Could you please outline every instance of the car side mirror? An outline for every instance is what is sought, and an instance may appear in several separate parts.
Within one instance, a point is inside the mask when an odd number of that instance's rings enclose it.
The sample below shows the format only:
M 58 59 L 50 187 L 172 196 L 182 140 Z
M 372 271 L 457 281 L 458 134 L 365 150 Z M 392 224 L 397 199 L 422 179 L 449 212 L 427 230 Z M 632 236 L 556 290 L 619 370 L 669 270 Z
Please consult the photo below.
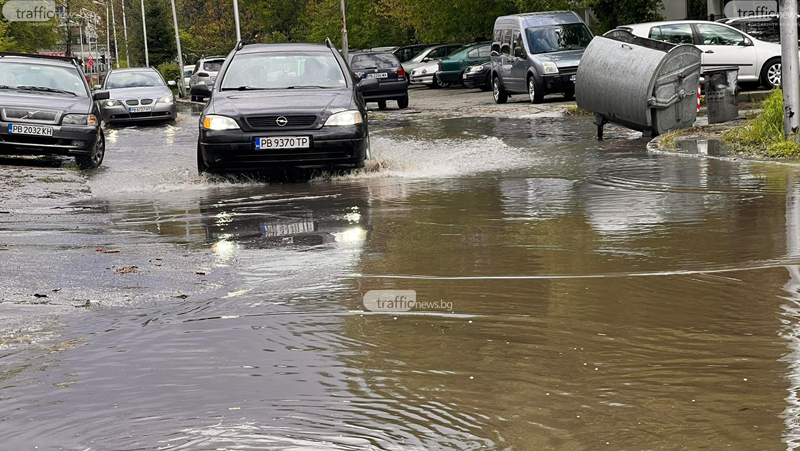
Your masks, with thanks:
M 93 90 L 97 90 L 101 88 L 102 87 L 98 84 L 94 85 L 92 88 Z
M 515 47 L 514 50 L 514 56 L 518 58 L 524 59 L 525 58 L 525 54 L 523 49 L 520 47 Z
M 109 91 L 96 91 L 93 93 L 93 97 L 94 101 L 98 101 L 107 100 L 111 97 Z
M 431 58 L 427 57 L 425 58 L 423 58 L 422 61 L 423 63 L 430 62 L 431 60 Z
M 167 84 L 169 87 L 173 87 L 177 86 L 177 83 L 173 80 L 169 80 L 167 83 Z
M 363 79 L 357 83 L 357 87 L 360 92 L 365 92 L 374 91 L 379 89 L 380 83 L 378 79 L 374 79 Z
M 752 46 L 754 45 L 751 39 L 745 37 L 743 41 L 743 46 Z

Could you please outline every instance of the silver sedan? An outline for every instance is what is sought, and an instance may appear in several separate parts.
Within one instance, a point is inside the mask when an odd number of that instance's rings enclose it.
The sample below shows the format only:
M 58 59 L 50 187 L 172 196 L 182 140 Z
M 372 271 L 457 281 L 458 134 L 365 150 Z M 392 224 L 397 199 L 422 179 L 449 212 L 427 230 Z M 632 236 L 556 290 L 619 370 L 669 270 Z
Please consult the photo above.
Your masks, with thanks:
M 99 102 L 103 121 L 107 123 L 129 122 L 134 121 L 175 120 L 177 116 L 177 107 L 171 88 L 176 85 L 175 81 L 166 82 L 157 70 L 150 68 L 132 68 L 115 70 L 109 73 L 104 82 L 102 89 L 109 91 L 109 99 Z

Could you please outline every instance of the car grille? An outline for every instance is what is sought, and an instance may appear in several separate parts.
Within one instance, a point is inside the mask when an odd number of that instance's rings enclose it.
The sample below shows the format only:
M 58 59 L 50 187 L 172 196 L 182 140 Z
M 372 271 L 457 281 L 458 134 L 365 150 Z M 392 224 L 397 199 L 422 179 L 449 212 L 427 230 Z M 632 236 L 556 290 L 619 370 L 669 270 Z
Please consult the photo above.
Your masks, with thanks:
M 151 99 L 142 99 L 141 102 L 142 105 L 149 105 L 153 103 L 153 100 Z
M 267 116 L 256 116 L 246 117 L 245 120 L 252 129 L 266 130 L 285 129 L 306 129 L 311 128 L 317 123 L 317 116 L 313 115 L 289 115 L 285 116 L 273 115 Z M 282 117 L 286 119 L 287 123 L 283 126 L 278 126 L 278 119 Z
M 139 105 L 139 101 L 137 100 L 127 100 L 126 103 L 127 105 L 134 106 Z
M 48 110 L 13 109 L 3 109 L 3 115 L 6 120 L 24 120 L 25 122 L 44 123 L 56 123 L 57 112 Z

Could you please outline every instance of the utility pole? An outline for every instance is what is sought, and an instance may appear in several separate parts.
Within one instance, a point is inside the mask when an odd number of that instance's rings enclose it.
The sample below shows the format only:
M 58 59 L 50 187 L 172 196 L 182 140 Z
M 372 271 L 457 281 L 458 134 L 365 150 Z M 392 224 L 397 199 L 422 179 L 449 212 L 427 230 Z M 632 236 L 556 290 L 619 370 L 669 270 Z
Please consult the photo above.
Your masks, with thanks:
M 147 41 L 146 23 L 145 10 L 144 0 L 141 0 L 142 18 L 143 31 L 143 35 L 145 55 L 145 67 L 149 67 L 149 55 Z
M 179 70 L 180 76 L 179 80 L 175 80 L 178 84 L 180 97 L 184 97 L 185 95 L 183 62 L 180 38 L 179 33 L 177 18 L 176 8 L 175 4 L 175 0 L 171 0 L 174 27 L 175 31 L 176 42 L 178 58 Z
M 108 67 L 110 67 L 111 56 L 110 53 L 110 37 L 109 14 L 109 9 L 108 0 L 107 0 L 105 4 L 106 8 L 106 33 L 107 43 L 106 52 L 107 54 L 105 71 L 108 72 Z
M 120 68 L 119 59 L 119 50 L 117 38 L 116 21 L 116 17 L 113 2 L 113 0 L 107 0 L 111 5 L 111 9 L 113 29 L 114 36 L 116 64 L 116 68 L 118 69 Z M 110 54 L 109 56 L 109 65 L 110 63 Z
M 241 39 L 240 22 L 239 17 L 238 0 L 233 0 L 235 25 L 236 31 L 237 46 Z
M 344 58 L 349 66 L 349 48 L 347 31 L 346 24 L 345 4 L 345 0 L 340 0 L 341 15 L 342 23 L 342 54 Z
M 797 0 L 780 0 L 780 23 L 781 57 L 782 68 L 781 81 L 784 105 L 784 130 L 785 138 L 796 140 L 800 126 L 800 59 L 798 55 Z
M 126 17 L 125 4 L 125 0 L 121 0 L 122 6 L 123 25 L 124 33 L 124 37 L 126 56 L 126 67 L 130 67 L 129 51 L 128 46 L 128 39 L 127 26 Z

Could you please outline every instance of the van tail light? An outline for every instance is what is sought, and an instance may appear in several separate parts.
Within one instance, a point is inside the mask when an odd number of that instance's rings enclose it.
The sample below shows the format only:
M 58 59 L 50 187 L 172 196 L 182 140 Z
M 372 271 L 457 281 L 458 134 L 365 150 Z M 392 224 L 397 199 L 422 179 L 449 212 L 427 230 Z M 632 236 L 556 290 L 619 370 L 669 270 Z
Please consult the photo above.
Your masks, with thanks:
M 405 70 L 401 67 L 402 68 L 397 69 L 396 73 L 399 78 L 405 78 L 407 74 L 406 74 Z
M 198 77 L 209 77 L 209 74 L 204 72 L 200 72 L 196 75 L 198 75 Z

